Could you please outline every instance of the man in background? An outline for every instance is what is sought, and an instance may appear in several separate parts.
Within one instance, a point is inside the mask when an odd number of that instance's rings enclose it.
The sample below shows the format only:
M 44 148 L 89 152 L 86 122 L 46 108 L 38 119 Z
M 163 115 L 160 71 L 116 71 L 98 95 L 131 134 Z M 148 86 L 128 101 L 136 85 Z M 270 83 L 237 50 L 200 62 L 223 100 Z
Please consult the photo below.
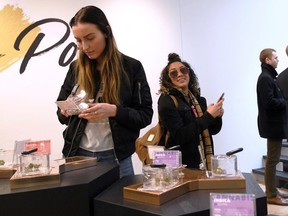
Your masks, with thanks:
M 276 165 L 279 163 L 280 159 L 282 145 L 282 141 L 286 136 L 287 127 L 286 100 L 284 99 L 280 90 L 276 84 L 276 78 L 278 74 L 276 70 L 279 62 L 276 50 L 269 48 L 262 50 L 260 54 L 261 69 L 262 71 L 258 78 L 257 85 L 258 122 L 258 130 L 261 137 L 267 139 L 267 158 L 265 168 L 265 180 L 267 203 L 272 204 L 288 206 L 288 200 L 284 199 L 288 197 L 288 195 L 279 192 L 276 187 Z
M 286 100 L 288 103 L 288 66 L 284 71 L 279 74 L 276 81 L 277 84 L 280 89 L 283 96 Z M 286 54 L 288 57 L 288 46 L 286 46 Z M 288 128 L 286 131 L 286 138 L 288 138 Z M 288 113 L 288 105 L 286 105 L 287 111 L 287 115 Z M 288 116 L 287 117 L 288 119 Z
M 277 80 L 277 84 L 281 91 L 283 96 L 287 101 L 288 97 L 288 68 L 285 69 L 285 70 L 278 75 Z M 288 46 L 286 46 L 286 54 L 288 57 Z

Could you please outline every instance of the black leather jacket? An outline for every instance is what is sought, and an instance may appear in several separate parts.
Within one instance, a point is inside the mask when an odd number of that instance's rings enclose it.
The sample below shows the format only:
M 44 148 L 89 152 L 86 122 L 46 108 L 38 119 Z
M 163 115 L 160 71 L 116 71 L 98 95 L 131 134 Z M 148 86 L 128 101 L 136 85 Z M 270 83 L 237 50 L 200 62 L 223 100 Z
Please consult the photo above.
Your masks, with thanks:
M 135 140 L 138 138 L 140 130 L 150 124 L 153 114 L 151 93 L 150 92 L 150 88 L 147 81 L 144 69 L 140 61 L 127 56 L 123 55 L 123 65 L 128 75 L 129 81 L 126 79 L 122 79 L 121 82 L 120 97 L 121 105 L 117 107 L 117 113 L 115 117 L 110 117 L 109 119 L 116 156 L 119 161 L 123 160 L 131 155 L 135 152 Z M 79 118 L 75 115 L 68 118 L 62 115 L 58 108 L 57 113 L 59 121 L 67 126 L 63 133 L 64 141 L 64 146 L 62 152 L 65 157 L 74 156 L 76 153 L 78 148 L 87 123 L 87 120 Z M 70 94 L 75 84 L 74 71 L 74 63 L 71 63 L 70 67 L 60 91 L 57 101 L 66 99 Z

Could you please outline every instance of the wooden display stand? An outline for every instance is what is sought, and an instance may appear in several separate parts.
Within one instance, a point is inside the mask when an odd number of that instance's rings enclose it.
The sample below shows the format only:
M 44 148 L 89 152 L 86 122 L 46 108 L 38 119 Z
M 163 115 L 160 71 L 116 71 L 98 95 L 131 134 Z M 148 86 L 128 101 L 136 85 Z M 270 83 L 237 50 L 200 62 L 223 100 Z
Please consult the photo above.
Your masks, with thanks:
M 10 179 L 10 188 L 13 189 L 24 188 L 41 186 L 45 186 L 49 185 L 58 184 L 60 183 L 60 178 L 59 169 L 57 168 L 52 168 L 51 172 L 48 174 L 39 175 L 23 176 L 18 173 L 20 172 L 16 172 Z
M 53 165 L 49 174 L 31 175 L 24 176 L 17 172 L 10 178 L 10 188 L 12 189 L 23 188 L 39 186 L 45 186 L 49 185 L 58 184 L 60 183 L 60 175 L 66 172 L 87 168 L 93 166 L 97 164 L 96 158 L 92 157 L 88 157 L 76 156 L 75 157 L 71 157 L 59 160 L 56 161 Z
M 219 178 L 207 178 L 203 171 L 183 169 L 184 177 L 177 185 L 170 189 L 165 191 L 145 191 L 137 189 L 142 186 L 142 183 L 138 184 L 131 185 L 123 188 L 123 192 L 124 198 L 145 203 L 150 204 L 157 205 L 161 205 L 166 202 L 184 194 L 190 191 L 200 190 L 215 189 L 234 189 L 238 188 L 242 189 L 246 187 L 245 177 L 241 173 L 237 176 L 233 177 Z
M 94 157 L 76 156 L 72 156 L 74 157 L 70 157 L 63 159 L 63 164 L 59 165 L 59 170 L 60 174 L 70 171 L 86 168 L 91 166 L 95 166 L 97 163 L 97 159 Z
M 13 176 L 16 171 L 17 170 L 13 168 L 9 169 L 11 168 L 0 168 L 0 179 L 4 178 L 2 179 L 11 178 Z

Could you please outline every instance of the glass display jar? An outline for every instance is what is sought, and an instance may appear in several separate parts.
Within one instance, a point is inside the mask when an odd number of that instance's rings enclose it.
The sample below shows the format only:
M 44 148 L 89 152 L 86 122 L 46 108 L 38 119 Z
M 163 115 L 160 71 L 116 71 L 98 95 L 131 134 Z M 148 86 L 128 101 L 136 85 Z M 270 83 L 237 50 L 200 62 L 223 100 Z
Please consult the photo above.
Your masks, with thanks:
M 237 167 L 237 159 L 236 155 L 229 155 L 231 156 L 223 155 L 213 155 L 211 161 L 212 159 L 212 177 L 231 177 L 236 176 L 238 172 Z
M 21 154 L 23 155 L 19 155 L 19 170 L 21 175 L 23 176 L 34 175 L 38 175 L 49 174 L 50 170 L 49 154 L 29 154 L 25 155 Z

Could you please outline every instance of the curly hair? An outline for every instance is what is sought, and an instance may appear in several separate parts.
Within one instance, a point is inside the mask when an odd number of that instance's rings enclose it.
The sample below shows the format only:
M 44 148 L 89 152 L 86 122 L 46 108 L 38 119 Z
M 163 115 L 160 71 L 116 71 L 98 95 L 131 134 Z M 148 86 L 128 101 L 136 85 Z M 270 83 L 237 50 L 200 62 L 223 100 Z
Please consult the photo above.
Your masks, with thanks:
M 159 92 L 159 94 L 163 93 L 165 94 L 169 94 L 169 91 L 174 88 L 175 88 L 168 74 L 171 63 L 177 62 L 181 62 L 184 66 L 188 68 L 189 72 L 189 76 L 190 78 L 188 86 L 189 90 L 191 91 L 193 95 L 198 96 L 200 95 L 200 91 L 198 79 L 194 71 L 191 67 L 190 64 L 185 61 L 182 61 L 180 57 L 177 53 L 170 53 L 168 56 L 168 62 L 167 64 L 162 71 L 159 80 L 160 87 Z

